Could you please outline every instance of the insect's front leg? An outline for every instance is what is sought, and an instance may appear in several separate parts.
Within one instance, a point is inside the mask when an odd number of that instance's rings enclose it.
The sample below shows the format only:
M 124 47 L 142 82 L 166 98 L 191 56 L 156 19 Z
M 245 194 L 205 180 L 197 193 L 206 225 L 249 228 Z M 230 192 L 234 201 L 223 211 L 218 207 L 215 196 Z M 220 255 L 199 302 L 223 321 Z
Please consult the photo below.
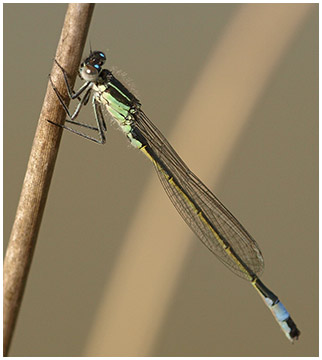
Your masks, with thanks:
M 91 82 L 88 81 L 84 83 L 76 93 L 72 90 L 68 80 L 68 76 L 64 68 L 55 60 L 56 65 L 60 68 L 64 77 L 64 80 L 68 94 L 71 100 L 73 100 L 77 98 L 79 102 L 74 112 L 70 114 L 68 107 L 65 103 L 63 97 L 53 82 L 51 77 L 49 74 L 49 79 L 53 89 L 55 92 L 68 117 L 67 121 L 69 122 L 74 120 L 78 115 L 80 111 L 82 106 L 87 104 L 91 91 Z M 86 90 L 87 90 L 85 94 L 81 99 L 80 95 Z
M 55 62 L 62 72 L 69 97 L 73 100 L 77 98 L 79 99 L 77 100 L 81 100 L 79 97 L 85 90 L 89 84 L 89 82 L 87 82 L 81 86 L 79 90 L 75 92 L 70 85 L 68 78 L 68 76 L 64 68 L 60 65 L 56 59 L 55 58 Z
M 93 105 L 95 118 L 97 126 L 92 126 L 88 124 L 82 123 L 75 120 L 78 116 L 82 107 L 86 105 L 88 102 L 92 93 L 92 89 L 93 83 L 88 80 L 75 94 L 71 89 L 71 87 L 68 81 L 68 77 L 66 72 L 60 64 L 55 60 L 56 64 L 61 70 L 63 74 L 66 87 L 69 97 L 73 100 L 77 98 L 79 102 L 74 112 L 72 114 L 66 105 L 62 96 L 58 89 L 57 89 L 50 76 L 49 77 L 50 82 L 55 93 L 59 101 L 63 107 L 67 115 L 66 122 L 89 129 L 95 131 L 99 133 L 100 139 L 97 139 L 71 128 L 64 125 L 58 124 L 50 120 L 46 120 L 53 124 L 71 132 L 100 144 L 105 144 L 105 138 L 104 131 L 106 131 L 106 126 L 100 106 L 100 104 L 96 101 L 95 96 L 92 99 L 92 103 Z M 84 96 L 80 97 L 81 93 Z M 85 94 L 82 93 L 86 90 Z

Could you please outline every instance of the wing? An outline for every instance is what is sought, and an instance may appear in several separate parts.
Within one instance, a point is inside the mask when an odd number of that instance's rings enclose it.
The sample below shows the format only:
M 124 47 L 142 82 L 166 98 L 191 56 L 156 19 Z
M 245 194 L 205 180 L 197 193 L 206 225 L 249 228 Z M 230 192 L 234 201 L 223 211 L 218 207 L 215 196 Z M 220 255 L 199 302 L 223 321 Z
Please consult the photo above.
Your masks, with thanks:
M 135 116 L 135 121 L 133 125 L 142 135 L 153 152 L 156 156 L 152 158 L 156 170 L 162 185 L 177 210 L 185 221 L 207 248 L 211 251 L 229 268 L 240 277 L 250 280 L 252 272 L 258 276 L 262 273 L 264 266 L 264 262 L 262 254 L 256 242 L 239 222 L 205 185 L 192 173 L 165 138 L 161 133 L 141 110 Z M 229 251 L 227 251 L 227 243 L 229 246 Z M 241 259 L 242 264 L 237 259 Z

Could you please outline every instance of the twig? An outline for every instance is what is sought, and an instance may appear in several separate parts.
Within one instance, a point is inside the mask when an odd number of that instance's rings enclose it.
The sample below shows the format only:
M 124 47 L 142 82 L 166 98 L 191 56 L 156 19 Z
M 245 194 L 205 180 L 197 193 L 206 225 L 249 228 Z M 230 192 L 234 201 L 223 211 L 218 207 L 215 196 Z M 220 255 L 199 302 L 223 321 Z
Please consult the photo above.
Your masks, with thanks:
M 66 115 L 50 85 L 48 84 L 44 101 L 35 135 L 19 202 L 4 262 L 4 301 L 3 330 L 4 334 L 3 345 L 4 356 L 7 356 L 21 303 L 33 255 L 50 184 L 61 138 L 61 129 L 50 124 L 45 120 L 50 119 L 58 123 L 63 123 Z M 94 6 L 93 4 L 69 4 L 55 58 L 64 68 L 70 76 L 71 86 L 75 81 L 77 68 L 80 62 Z M 53 80 L 59 90 L 64 96 L 66 104 L 70 104 L 66 92 L 61 71 L 54 65 L 51 74 Z

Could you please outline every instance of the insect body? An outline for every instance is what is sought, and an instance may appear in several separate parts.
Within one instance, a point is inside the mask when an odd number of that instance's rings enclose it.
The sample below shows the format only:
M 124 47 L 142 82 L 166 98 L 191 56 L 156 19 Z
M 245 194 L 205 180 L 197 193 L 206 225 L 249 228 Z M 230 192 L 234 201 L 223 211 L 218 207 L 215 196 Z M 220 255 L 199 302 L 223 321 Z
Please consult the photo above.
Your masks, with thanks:
M 161 183 L 173 204 L 187 224 L 208 249 L 231 270 L 239 276 L 250 281 L 271 311 L 287 338 L 291 341 L 299 337 L 300 332 L 287 311 L 276 295 L 267 288 L 259 278 L 263 270 L 264 264 L 263 256 L 256 242 L 239 222 L 185 164 L 166 139 L 141 109 L 140 101 L 108 70 L 102 68 L 106 60 L 105 54 L 100 51 L 93 51 L 81 65 L 79 73 L 81 77 L 85 82 L 76 93 L 72 93 L 65 70 L 56 62 L 61 69 L 64 76 L 68 93 L 71 99 L 78 99 L 79 103 L 74 113 L 70 113 L 60 94 L 52 83 L 53 87 L 68 116 L 66 122 L 97 131 L 99 139 L 84 134 L 78 131 L 63 125 L 58 125 L 81 136 L 104 145 L 106 126 L 103 114 L 104 108 L 109 112 L 113 120 L 118 124 L 133 146 L 141 151 L 152 161 Z M 75 121 L 83 105 L 87 104 L 91 95 L 96 123 L 95 127 Z

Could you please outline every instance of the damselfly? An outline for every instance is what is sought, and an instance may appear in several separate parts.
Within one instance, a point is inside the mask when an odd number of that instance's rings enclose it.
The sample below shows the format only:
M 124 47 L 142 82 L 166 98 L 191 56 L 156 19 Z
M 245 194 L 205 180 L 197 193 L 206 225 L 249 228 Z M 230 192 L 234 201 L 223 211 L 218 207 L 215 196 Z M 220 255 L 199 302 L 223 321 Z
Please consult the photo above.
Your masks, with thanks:
M 118 124 L 133 146 L 141 151 L 152 161 L 162 185 L 179 213 L 188 225 L 210 251 L 231 270 L 239 276 L 250 281 L 273 314 L 287 338 L 291 341 L 298 339 L 300 332 L 287 311 L 276 295 L 265 286 L 259 278 L 263 270 L 264 264 L 263 256 L 256 242 L 239 222 L 185 164 L 162 134 L 141 109 L 140 101 L 119 81 L 114 77 L 111 71 L 102 68 L 106 60 L 105 54 L 100 51 L 91 51 L 89 55 L 80 66 L 79 75 L 85 82 L 78 91 L 73 92 L 69 84 L 68 77 L 64 69 L 56 62 L 63 74 L 69 96 L 72 100 L 77 99 L 78 104 L 74 113 L 70 113 L 61 95 L 53 83 L 53 88 L 68 117 L 66 122 L 96 131 L 100 138 L 95 138 L 82 133 L 74 129 L 48 121 L 63 128 L 102 145 L 105 143 L 106 124 L 103 115 L 103 107 L 107 110 L 114 121 Z M 96 127 L 75 121 L 80 112 L 81 108 L 87 104 L 92 94 L 92 102 L 96 123 Z

